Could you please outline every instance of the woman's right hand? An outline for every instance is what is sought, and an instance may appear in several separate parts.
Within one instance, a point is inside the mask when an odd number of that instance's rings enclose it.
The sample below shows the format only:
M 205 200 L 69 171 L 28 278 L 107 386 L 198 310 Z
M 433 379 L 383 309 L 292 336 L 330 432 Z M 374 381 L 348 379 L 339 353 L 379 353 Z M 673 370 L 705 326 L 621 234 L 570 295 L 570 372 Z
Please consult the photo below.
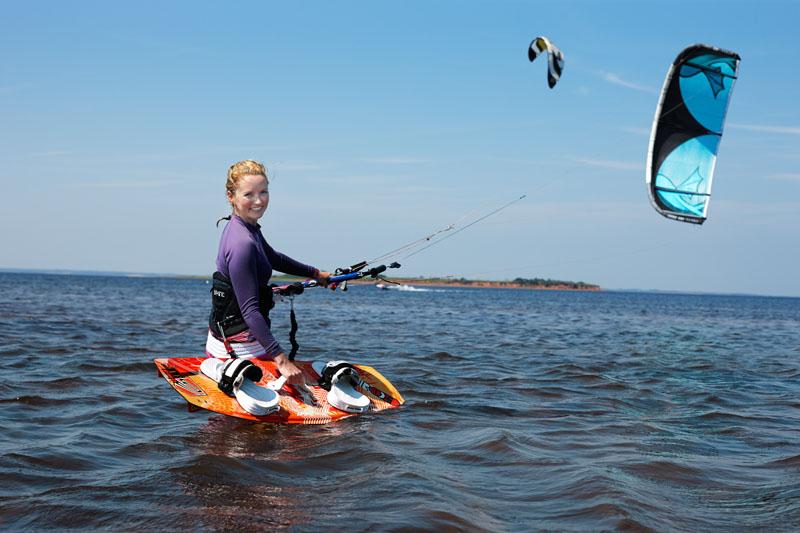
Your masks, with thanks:
M 331 276 L 330 272 L 324 271 L 318 271 L 318 275 L 315 278 L 318 284 L 324 287 L 328 287 L 329 283 L 329 279 Z
M 286 383 L 293 385 L 301 385 L 306 383 L 301 370 L 291 361 L 287 357 L 284 353 L 282 353 L 274 357 L 274 361 L 281 375 L 286 377 Z

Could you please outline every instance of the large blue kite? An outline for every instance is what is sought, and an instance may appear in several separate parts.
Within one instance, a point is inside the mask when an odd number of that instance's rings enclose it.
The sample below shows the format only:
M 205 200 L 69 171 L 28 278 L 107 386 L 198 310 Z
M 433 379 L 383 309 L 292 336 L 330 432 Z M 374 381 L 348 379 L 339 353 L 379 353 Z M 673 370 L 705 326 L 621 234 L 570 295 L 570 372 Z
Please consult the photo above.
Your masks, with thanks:
M 646 171 L 646 181 L 651 201 L 655 209 L 666 218 L 702 225 L 706 219 L 716 158 L 733 86 L 736 79 L 740 58 L 736 53 L 705 45 L 691 45 L 681 52 L 670 67 L 661 94 L 652 129 Z

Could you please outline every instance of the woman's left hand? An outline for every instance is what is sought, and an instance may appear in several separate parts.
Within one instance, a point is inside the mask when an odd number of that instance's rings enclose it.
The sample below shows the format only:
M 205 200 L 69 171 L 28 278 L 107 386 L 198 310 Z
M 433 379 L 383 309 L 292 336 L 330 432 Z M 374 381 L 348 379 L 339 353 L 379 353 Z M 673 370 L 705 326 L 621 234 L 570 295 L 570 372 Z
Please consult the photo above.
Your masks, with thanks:
M 302 385 L 304 382 L 304 377 L 301 370 L 291 361 L 288 358 L 283 352 L 274 357 L 274 361 L 281 375 L 286 377 L 286 383 L 293 385 Z

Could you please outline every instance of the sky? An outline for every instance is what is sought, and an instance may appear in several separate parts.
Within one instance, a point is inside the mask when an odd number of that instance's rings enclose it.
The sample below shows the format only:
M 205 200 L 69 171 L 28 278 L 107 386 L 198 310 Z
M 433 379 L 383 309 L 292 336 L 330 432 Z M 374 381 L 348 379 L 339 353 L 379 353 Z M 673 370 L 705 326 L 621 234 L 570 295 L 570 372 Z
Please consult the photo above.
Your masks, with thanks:
M 633 2 L 425 1 L 393 2 L 6 2 L 0 29 L 0 268 L 57 269 L 208 275 L 213 271 L 220 231 L 214 222 L 230 210 L 223 193 L 227 167 L 242 158 L 263 161 L 271 174 L 271 203 L 261 227 L 271 246 L 297 259 L 330 270 L 377 256 L 459 221 L 462 225 L 524 194 L 527 198 L 404 262 L 397 275 L 504 279 L 541 277 L 595 283 L 607 288 L 800 296 L 800 104 L 800 43 L 796 34 L 800 2 Z M 682 49 L 698 42 L 738 52 L 742 58 L 718 158 L 708 219 L 702 227 L 668 220 L 650 206 L 644 175 L 651 125 L 667 68 Z M 564 75 L 554 90 L 547 88 L 545 61 L 528 62 L 527 47 L 534 36 L 547 35 L 565 54 Z

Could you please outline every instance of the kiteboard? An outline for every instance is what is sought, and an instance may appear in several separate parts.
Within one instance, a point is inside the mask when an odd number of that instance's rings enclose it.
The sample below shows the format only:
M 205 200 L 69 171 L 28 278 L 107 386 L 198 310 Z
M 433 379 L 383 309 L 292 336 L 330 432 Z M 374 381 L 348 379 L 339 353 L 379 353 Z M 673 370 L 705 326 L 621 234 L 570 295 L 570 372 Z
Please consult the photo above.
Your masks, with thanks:
M 352 365 L 353 372 L 345 389 L 338 389 L 334 386 L 330 391 L 319 385 L 325 363 L 306 361 L 293 361 L 302 372 L 307 384 L 303 386 L 292 386 L 284 383 L 274 362 L 252 359 L 251 362 L 261 369 L 263 376 L 258 382 L 248 384 L 251 391 L 255 385 L 264 390 L 271 389 L 276 393 L 275 406 L 269 413 L 261 415 L 248 412 L 236 398 L 225 394 L 216 381 L 202 372 L 200 367 L 207 358 L 160 358 L 154 360 L 158 372 L 188 403 L 191 410 L 202 409 L 239 418 L 278 424 L 323 424 L 369 412 L 376 412 L 399 407 L 404 404 L 404 399 L 393 385 L 374 368 L 364 365 Z M 365 404 L 354 412 L 337 400 L 335 392 L 342 396 L 348 394 L 359 397 Z M 343 408 L 334 407 L 333 402 Z

